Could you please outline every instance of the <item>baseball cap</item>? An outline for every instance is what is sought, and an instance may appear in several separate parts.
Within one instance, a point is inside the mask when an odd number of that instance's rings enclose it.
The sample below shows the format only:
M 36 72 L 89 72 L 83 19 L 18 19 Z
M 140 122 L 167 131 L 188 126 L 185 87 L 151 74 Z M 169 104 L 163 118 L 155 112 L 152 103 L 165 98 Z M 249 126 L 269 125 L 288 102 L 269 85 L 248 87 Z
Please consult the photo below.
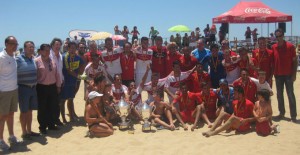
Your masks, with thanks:
M 89 99 L 94 99 L 95 97 L 99 97 L 104 95 L 102 94 L 101 94 L 95 91 L 93 91 L 89 93 L 88 96 Z
M 220 79 L 219 84 L 219 85 L 223 84 L 228 85 L 228 81 L 225 79 Z

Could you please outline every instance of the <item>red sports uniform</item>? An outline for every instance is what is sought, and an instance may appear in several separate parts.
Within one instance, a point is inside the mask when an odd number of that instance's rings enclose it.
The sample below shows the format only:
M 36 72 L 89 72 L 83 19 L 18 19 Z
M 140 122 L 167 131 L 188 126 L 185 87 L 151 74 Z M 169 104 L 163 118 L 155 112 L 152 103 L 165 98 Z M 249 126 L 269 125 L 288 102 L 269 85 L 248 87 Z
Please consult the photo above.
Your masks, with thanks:
M 265 136 L 266 136 L 270 134 L 272 130 L 270 124 L 270 122 L 269 121 L 266 121 L 262 122 L 256 122 L 256 130 L 257 134 L 259 134 Z
M 88 61 L 88 62 L 92 62 L 92 55 L 95 53 L 91 53 L 90 51 L 86 53 L 85 52 L 84 57 L 86 57 Z M 97 51 L 95 54 L 99 57 L 101 56 L 101 51 Z
M 182 96 L 182 94 L 179 96 L 174 100 L 173 99 L 173 103 L 178 103 L 179 105 L 179 111 L 182 119 L 185 123 L 187 122 L 194 123 L 195 120 L 192 114 L 194 111 L 197 105 L 196 103 L 200 104 L 201 103 L 200 94 L 201 93 L 197 93 L 187 92 L 187 96 L 185 97 Z
M 256 60 L 257 64 L 256 66 L 260 68 L 260 70 L 265 71 L 266 73 L 266 80 L 269 80 L 271 76 L 272 73 L 271 73 L 273 69 L 273 61 L 274 57 L 273 52 L 272 50 L 266 49 L 266 51 L 261 51 L 258 49 L 257 49 L 253 51 L 252 56 L 253 59 Z
M 233 82 L 233 86 L 236 87 L 234 86 L 239 86 L 243 87 L 244 92 L 246 99 L 250 100 L 251 102 L 255 103 L 256 99 L 257 86 L 256 85 L 252 80 L 248 79 L 248 81 L 246 85 L 244 85 L 241 78 L 237 79 L 237 80 Z
M 183 54 L 179 59 L 180 63 L 180 67 L 181 71 L 185 72 L 186 71 L 193 69 L 196 65 L 197 63 L 197 59 L 195 57 L 191 56 L 190 56 L 186 58 Z
M 205 103 L 204 104 L 206 111 L 207 117 L 210 119 L 214 119 L 216 118 L 217 102 L 218 97 L 211 89 L 209 95 L 204 95 L 202 91 L 201 94 L 201 101 Z
M 169 75 L 170 73 L 173 69 L 173 63 L 175 60 L 179 60 L 179 59 L 181 55 L 177 52 L 174 54 L 170 54 L 169 50 L 167 53 L 166 61 L 165 72 L 166 70 L 166 75 Z M 159 77 L 162 78 L 164 77 Z
M 155 73 L 159 73 L 162 78 L 167 76 L 168 74 L 167 72 L 166 74 L 165 68 L 162 66 L 165 66 L 166 62 L 167 51 L 166 47 L 163 46 L 161 50 L 160 48 L 160 51 L 158 51 L 157 46 L 152 46 L 151 49 L 153 50 L 152 63 L 152 72 Z
M 237 100 L 234 100 L 232 103 L 234 110 L 234 115 L 240 118 L 241 120 L 244 119 L 253 117 L 253 110 L 254 106 L 253 102 L 250 102 L 252 101 L 246 99 L 245 102 L 241 103 Z M 237 130 L 241 132 L 242 132 L 246 131 L 250 129 L 250 123 L 246 123 L 242 125 L 237 129 Z
M 251 68 L 248 60 L 239 60 L 238 65 L 240 69 L 247 69 L 249 73 L 249 76 L 256 78 L 258 77 L 258 75 L 256 71 Z M 258 66 L 255 64 L 257 64 L 256 59 L 255 61 L 252 57 L 251 60 L 254 64 L 254 66 Z
M 205 83 L 210 84 L 210 76 L 207 72 L 203 71 L 202 73 L 198 74 L 199 73 L 195 71 L 195 72 L 191 74 L 191 77 L 188 83 L 189 85 L 190 91 L 195 93 L 203 91 L 202 90 L 201 83 L 203 82 L 207 82 Z
M 132 54 L 126 55 L 123 53 L 121 53 L 120 58 L 121 67 L 122 71 L 122 80 L 134 80 L 134 66 L 135 58 Z

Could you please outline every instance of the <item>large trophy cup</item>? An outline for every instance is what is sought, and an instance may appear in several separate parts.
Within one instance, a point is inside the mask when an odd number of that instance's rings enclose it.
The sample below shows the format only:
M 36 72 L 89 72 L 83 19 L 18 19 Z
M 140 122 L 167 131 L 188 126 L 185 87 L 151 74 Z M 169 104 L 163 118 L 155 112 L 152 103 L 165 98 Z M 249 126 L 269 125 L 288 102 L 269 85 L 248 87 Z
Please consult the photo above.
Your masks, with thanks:
M 143 132 L 147 131 L 151 131 L 151 121 L 150 123 L 148 119 L 150 118 L 151 114 L 152 107 L 151 107 L 146 103 L 144 103 L 140 111 L 141 111 L 141 115 L 144 121 L 144 124 L 142 126 L 142 130 Z
M 130 107 L 130 105 L 128 103 L 123 100 L 123 97 L 115 107 L 121 118 L 121 122 L 119 124 L 119 128 L 120 130 L 124 129 L 128 129 L 130 126 L 130 122 L 128 121 L 126 121 L 126 119 L 129 113 Z

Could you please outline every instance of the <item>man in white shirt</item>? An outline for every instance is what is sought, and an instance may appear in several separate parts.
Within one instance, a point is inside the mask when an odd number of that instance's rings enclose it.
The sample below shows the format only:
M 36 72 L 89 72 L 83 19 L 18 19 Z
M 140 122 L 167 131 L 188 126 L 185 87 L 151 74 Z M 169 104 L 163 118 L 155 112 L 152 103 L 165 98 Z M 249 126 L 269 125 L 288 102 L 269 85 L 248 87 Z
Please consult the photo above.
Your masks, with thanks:
M 149 47 L 148 49 L 149 43 L 149 39 L 146 37 L 142 37 L 141 39 L 141 43 L 142 47 L 137 47 L 135 51 L 137 59 L 136 60 L 136 75 L 135 84 L 138 86 L 141 82 L 144 75 L 147 69 L 147 66 L 151 64 L 152 62 L 152 58 L 153 52 Z M 151 79 L 151 74 L 152 74 L 151 70 L 150 70 L 146 80 L 146 82 L 149 82 Z
M 62 73 L 63 65 L 62 56 L 60 52 L 62 44 L 62 40 L 58 38 L 54 38 L 51 43 L 50 46 L 51 44 L 50 58 L 54 61 L 57 66 L 59 75 L 61 80 L 62 85 L 64 81 L 63 71 Z M 60 126 L 64 124 L 59 120 L 60 112 L 59 101 L 57 101 L 57 105 L 55 105 L 54 113 L 53 115 L 55 123 L 55 124 Z
M 4 126 L 5 122 L 7 123 L 8 131 L 10 136 L 8 139 L 9 143 L 12 145 L 18 142 L 18 141 L 14 135 L 13 127 L 14 121 L 14 112 L 17 112 L 18 106 L 18 97 L 17 74 L 17 66 L 16 62 L 14 58 L 14 53 L 17 49 L 18 45 L 16 38 L 12 36 L 8 36 L 5 40 L 5 47 L 6 47 L 0 54 L 0 133 L 0 148 L 4 151 L 8 150 L 10 148 L 5 142 L 3 139 Z
M 103 51 L 102 52 L 101 56 L 104 63 L 105 63 L 108 74 L 112 77 L 117 74 L 121 74 L 122 72 L 120 61 L 120 54 L 121 54 L 123 50 L 121 48 L 117 48 L 113 49 L 113 42 L 112 38 L 106 38 L 105 41 L 105 48 L 107 48 Z

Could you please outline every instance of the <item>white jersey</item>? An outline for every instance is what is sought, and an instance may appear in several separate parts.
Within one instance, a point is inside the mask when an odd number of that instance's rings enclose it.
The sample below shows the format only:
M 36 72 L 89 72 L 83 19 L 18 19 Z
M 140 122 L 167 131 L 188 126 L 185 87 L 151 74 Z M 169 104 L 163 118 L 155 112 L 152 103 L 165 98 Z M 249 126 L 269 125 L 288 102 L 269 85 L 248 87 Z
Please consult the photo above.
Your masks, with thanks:
M 152 63 L 152 57 L 153 51 L 150 49 L 149 49 L 146 51 L 142 51 L 142 49 L 138 50 L 136 52 L 137 59 L 136 60 L 136 73 L 143 74 L 146 72 L 147 66 L 147 65 Z
M 102 51 L 101 58 L 102 56 L 102 59 L 107 67 L 107 69 L 106 69 L 108 73 L 109 74 L 113 77 L 116 74 L 121 74 L 122 72 L 120 60 L 120 54 L 124 51 L 120 48 L 116 48 L 112 51 L 114 52 L 107 52 L 107 50 Z
M 122 96 L 123 96 L 128 93 L 128 89 L 125 85 L 121 85 L 121 87 L 120 88 L 116 88 L 114 84 L 112 84 L 112 92 L 113 96 L 116 100 L 120 100 Z
M 187 79 L 191 73 L 191 71 L 186 71 L 188 72 L 181 72 L 180 76 L 178 77 L 173 76 L 175 75 L 170 75 L 168 76 L 164 87 L 168 89 L 171 93 L 175 94 L 176 91 L 179 90 L 180 86 L 180 82 L 181 82 Z M 169 100 L 170 104 L 172 100 L 173 100 L 171 96 L 168 95 Z
M 226 79 L 228 82 L 228 84 L 233 84 L 234 81 L 240 77 L 240 70 L 238 66 L 238 61 L 239 59 L 235 61 L 231 61 L 230 63 L 225 63 L 225 60 L 222 61 L 222 65 L 223 65 L 226 71 Z
M 99 64 L 97 68 L 95 69 L 92 64 L 93 63 L 89 63 L 85 68 L 84 72 L 87 76 L 87 80 L 91 80 L 95 78 L 94 77 L 97 75 L 103 75 L 105 76 L 107 80 L 109 80 L 107 76 L 107 72 L 104 66 Z
M 273 92 L 272 89 L 267 81 L 266 81 L 262 84 L 260 84 L 258 79 L 251 77 L 249 78 L 255 83 L 257 87 L 257 91 L 264 89 L 266 89 L 270 91 L 271 92 Z
M 134 92 L 135 93 L 131 96 L 131 100 L 130 101 L 134 103 L 135 106 L 142 106 L 142 98 L 141 91 L 143 90 L 139 89 L 135 89 Z M 130 91 L 129 94 L 131 93 Z
M 154 101 L 153 94 L 153 90 L 152 83 L 151 81 L 143 85 L 142 88 L 140 85 L 137 89 L 139 90 L 137 91 L 143 91 L 141 90 L 147 91 L 148 95 L 148 100 L 147 98 L 146 103 L 148 103 L 148 104 Z M 161 91 L 165 90 L 164 89 L 164 86 L 167 79 L 168 78 L 162 78 L 164 79 L 159 79 L 158 83 L 157 84 L 156 89 L 160 90 Z

